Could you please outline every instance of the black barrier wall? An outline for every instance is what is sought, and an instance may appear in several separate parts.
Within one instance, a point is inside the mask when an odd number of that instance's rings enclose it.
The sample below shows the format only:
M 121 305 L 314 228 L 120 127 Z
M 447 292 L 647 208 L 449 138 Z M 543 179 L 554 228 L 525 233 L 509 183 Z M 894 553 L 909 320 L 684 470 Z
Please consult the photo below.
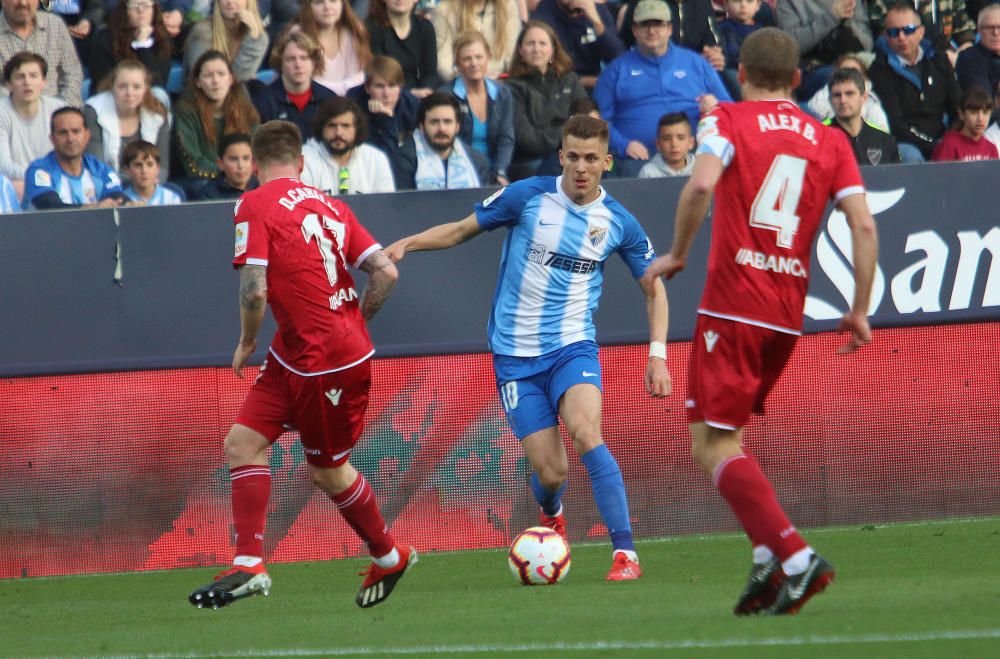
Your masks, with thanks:
M 3 339 L 0 343 L 0 376 L 229 364 L 238 335 L 237 278 L 230 265 L 233 251 L 232 203 L 219 202 L 167 207 L 51 212 L 0 217 L 0 266 Z M 864 170 L 871 206 L 879 223 L 881 250 L 872 308 L 874 326 L 910 325 L 1000 318 L 1000 226 L 994 192 L 1000 161 L 873 168 Z M 486 326 L 503 232 L 498 231 L 446 252 L 410 254 L 400 266 L 401 280 L 390 301 L 370 326 L 380 356 L 484 351 Z M 383 244 L 440 222 L 463 218 L 490 189 L 464 191 L 416 192 L 351 197 L 349 203 L 360 219 Z M 835 212 L 823 223 L 812 262 L 810 296 L 805 307 L 811 330 L 831 328 L 852 298 L 849 231 L 842 215 Z M 613 259 L 608 264 L 601 307 L 597 315 L 598 340 L 606 344 L 646 341 L 647 335 L 643 295 L 620 261 Z M 683 179 L 609 181 L 606 188 L 638 217 L 660 252 L 670 245 L 673 228 L 673 214 Z M 709 235 L 707 224 L 696 241 L 686 270 L 669 283 L 672 340 L 689 339 L 704 277 Z M 262 333 L 260 361 L 273 328 Z

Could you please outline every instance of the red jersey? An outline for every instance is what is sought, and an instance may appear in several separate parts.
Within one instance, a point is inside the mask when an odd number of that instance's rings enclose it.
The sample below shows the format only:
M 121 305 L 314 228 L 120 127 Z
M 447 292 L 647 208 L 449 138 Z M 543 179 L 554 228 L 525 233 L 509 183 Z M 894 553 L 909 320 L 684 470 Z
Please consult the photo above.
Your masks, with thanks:
M 941 139 L 935 147 L 931 159 L 933 161 L 969 161 L 990 160 L 1000 158 L 997 147 L 989 140 L 982 136 L 979 140 L 974 140 L 958 131 L 950 130 L 945 132 Z
M 363 361 L 373 354 L 373 348 L 359 306 L 359 297 L 347 266 L 357 267 L 373 252 L 381 247 L 364 228 L 345 204 L 296 179 L 283 178 L 268 183 L 241 196 L 235 207 L 235 265 L 262 265 L 267 267 L 268 299 L 278 327 L 269 351 L 288 369 L 301 375 L 314 375 L 343 369 Z
M 796 334 L 801 332 L 811 253 L 811 245 L 828 201 L 864 192 L 863 181 L 850 145 L 842 131 L 822 125 L 787 100 L 745 102 L 719 105 L 702 119 L 698 128 L 699 151 L 719 155 L 726 167 L 716 187 L 712 217 L 712 235 L 707 278 L 699 313 L 739 321 Z

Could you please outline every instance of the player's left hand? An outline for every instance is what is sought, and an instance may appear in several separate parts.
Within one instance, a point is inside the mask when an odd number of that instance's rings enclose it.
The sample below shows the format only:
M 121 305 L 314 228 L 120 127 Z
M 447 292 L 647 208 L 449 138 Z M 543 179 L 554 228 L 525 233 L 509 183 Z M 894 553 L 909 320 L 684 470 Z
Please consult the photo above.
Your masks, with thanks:
M 685 262 L 668 253 L 655 259 L 647 268 L 642 277 L 644 285 L 650 285 L 657 277 L 662 276 L 666 279 L 671 278 L 685 267 Z
M 719 105 L 718 99 L 712 94 L 707 93 L 698 97 L 697 101 L 699 105 L 699 111 L 702 116 L 706 114 Z
M 650 357 L 647 362 L 647 366 L 644 380 L 647 392 L 652 398 L 661 398 L 669 396 L 672 390 L 672 380 L 666 365 L 665 361 L 656 357 Z
M 236 376 L 242 379 L 243 375 L 242 371 L 245 364 L 256 348 L 256 340 L 253 340 L 252 343 L 245 345 L 242 341 L 238 344 L 234 353 L 232 366 Z
M 841 346 L 837 350 L 837 354 L 842 355 L 851 353 L 871 342 L 871 332 L 867 317 L 850 311 L 843 316 L 838 327 L 838 332 L 850 331 L 851 335 L 849 342 Z

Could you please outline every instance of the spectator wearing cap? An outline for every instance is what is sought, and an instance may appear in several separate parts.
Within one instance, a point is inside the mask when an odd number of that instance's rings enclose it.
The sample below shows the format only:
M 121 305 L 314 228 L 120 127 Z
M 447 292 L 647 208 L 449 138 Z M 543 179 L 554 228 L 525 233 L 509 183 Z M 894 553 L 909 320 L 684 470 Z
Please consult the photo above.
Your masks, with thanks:
M 706 112 L 721 101 L 728 102 L 732 100 L 715 70 L 701 55 L 683 47 L 669 44 L 672 28 L 670 8 L 659 0 L 641 0 L 636 7 L 632 29 L 636 40 L 636 46 L 610 63 L 601 74 L 594 91 L 594 98 L 610 128 L 610 152 L 622 159 L 622 176 L 635 175 L 655 151 L 657 125 L 660 117 L 673 112 L 683 112 L 694 126 L 702 112 Z
M 33 52 L 45 58 L 48 66 L 46 95 L 59 96 L 75 107 L 82 105 L 81 87 L 83 79 L 82 68 L 68 29 L 59 17 L 45 12 L 38 13 L 39 0 L 0 0 L 2 7 L 0 14 L 0 68 L 17 53 L 24 51 Z

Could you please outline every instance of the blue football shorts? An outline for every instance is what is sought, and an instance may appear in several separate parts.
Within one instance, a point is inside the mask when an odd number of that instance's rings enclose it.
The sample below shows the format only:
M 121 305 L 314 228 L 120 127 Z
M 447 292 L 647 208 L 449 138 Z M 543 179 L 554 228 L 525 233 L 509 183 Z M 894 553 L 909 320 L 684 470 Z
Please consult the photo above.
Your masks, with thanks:
M 559 400 L 569 388 L 578 384 L 591 384 L 601 390 L 601 372 L 597 344 L 591 341 L 580 341 L 536 357 L 521 357 L 494 355 L 493 360 L 498 390 L 510 426 L 515 436 L 520 440 L 535 432 L 558 425 Z

